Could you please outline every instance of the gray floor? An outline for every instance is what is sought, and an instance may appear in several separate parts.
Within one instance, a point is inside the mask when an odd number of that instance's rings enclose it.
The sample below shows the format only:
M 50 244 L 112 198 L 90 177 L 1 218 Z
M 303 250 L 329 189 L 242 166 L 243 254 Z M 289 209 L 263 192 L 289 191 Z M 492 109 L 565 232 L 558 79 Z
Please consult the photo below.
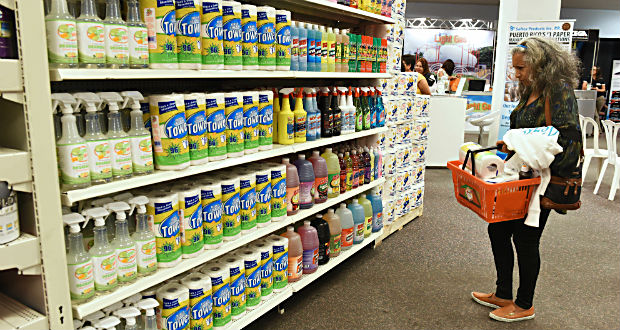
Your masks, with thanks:
M 534 304 L 537 316 L 533 320 L 509 324 L 493 321 L 487 316 L 491 309 L 477 304 L 470 299 L 470 290 L 494 291 L 495 272 L 485 223 L 454 200 L 450 171 L 443 169 L 427 170 L 424 215 L 390 237 L 375 249 L 366 248 L 285 302 L 283 316 L 274 309 L 249 326 L 249 329 L 620 329 L 620 195 L 613 202 L 607 200 L 610 187 L 610 174 L 597 195 L 592 194 L 596 172 L 592 166 L 582 196 L 583 208 L 564 217 L 553 213 L 541 240 L 541 254 L 542 264 Z

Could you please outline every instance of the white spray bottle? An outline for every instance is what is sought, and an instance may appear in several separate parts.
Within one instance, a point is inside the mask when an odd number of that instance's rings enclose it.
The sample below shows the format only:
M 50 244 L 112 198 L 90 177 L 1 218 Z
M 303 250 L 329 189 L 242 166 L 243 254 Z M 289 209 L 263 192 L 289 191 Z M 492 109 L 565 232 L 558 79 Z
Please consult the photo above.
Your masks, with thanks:
M 78 102 L 74 109 L 79 112 L 80 106 L 84 106 L 86 112 L 85 119 L 85 133 L 84 138 L 87 142 L 90 174 L 92 183 L 95 184 L 107 183 L 112 181 L 112 166 L 110 145 L 107 136 L 102 131 L 97 111 L 97 105 L 102 101 L 96 94 L 89 92 L 73 93 Z
M 83 243 L 82 235 L 80 231 L 80 223 L 85 221 L 84 217 L 77 213 L 69 213 L 62 216 L 64 224 L 69 226 L 67 261 L 67 266 L 69 278 L 70 294 L 72 300 L 81 302 L 89 299 L 93 297 L 95 293 L 93 271 L 93 264 L 91 256 L 85 251 Z
M 108 107 L 108 137 L 112 153 L 112 168 L 113 178 L 116 180 L 126 179 L 131 177 L 133 172 L 132 165 L 132 158 L 130 141 L 128 134 L 122 129 L 121 116 L 119 112 L 119 103 L 124 101 L 121 95 L 115 92 L 100 92 L 96 94 L 103 100 L 100 106 L 101 110 L 107 103 Z
M 109 316 L 102 319 L 101 319 L 94 323 L 94 327 L 98 330 L 116 330 L 116 326 L 121 323 L 120 322 L 120 321 L 117 317 L 113 316 Z
M 102 311 L 97 311 L 95 312 L 94 312 L 85 316 L 84 316 L 83 320 L 91 325 L 92 325 L 102 318 L 106 317 L 105 313 Z
M 347 94 L 347 103 L 346 105 L 348 110 L 349 118 L 348 123 L 349 121 L 349 129 L 348 127 L 349 132 L 353 133 L 356 131 L 355 126 L 355 118 L 356 108 L 353 101 L 353 92 L 351 87 L 349 87 Z
M 137 246 L 137 255 L 138 275 L 144 275 L 149 274 L 157 270 L 156 245 L 156 241 L 155 236 L 150 228 L 148 221 L 148 217 L 146 209 L 146 205 L 149 201 L 146 196 L 136 196 L 127 201 L 132 207 L 130 211 L 130 216 L 134 210 L 137 210 L 136 217 L 136 230 L 132 237 Z
M 141 299 L 142 301 L 142 295 L 139 293 L 137 293 L 127 298 L 122 300 L 123 306 L 126 307 L 134 307 L 136 303 L 138 303 Z
M 144 127 L 143 115 L 141 109 L 140 101 L 145 99 L 139 91 L 126 91 L 121 93 L 124 100 L 122 106 L 124 108 L 131 107 L 130 117 L 131 115 L 131 123 L 129 131 L 127 132 L 130 138 L 133 172 L 134 175 L 140 175 L 153 173 L 154 169 L 153 161 L 151 133 Z
M 127 201 L 135 196 L 132 193 L 128 192 L 123 192 L 123 193 L 113 196 L 113 201 L 118 201 L 129 202 Z M 130 217 L 127 218 L 128 230 L 130 233 L 135 232 L 135 217 L 128 216 Z M 108 226 L 109 229 L 108 220 L 110 218 L 106 219 L 106 223 Z M 110 203 L 111 201 L 104 203 L 103 205 Z M 114 225 L 114 231 L 115 229 L 115 223 Z M 112 240 L 111 238 L 110 241 Z
M 144 68 L 148 68 L 149 64 L 148 33 L 146 25 L 140 18 L 140 7 L 137 0 L 127 0 L 127 21 L 129 40 L 129 62 L 130 68 L 135 68 L 139 69 Z
M 129 37 L 127 24 L 121 19 L 119 0 L 106 0 L 106 17 L 104 21 L 106 62 L 108 68 L 129 68 Z
M 117 310 L 113 313 L 116 316 L 125 320 L 125 325 L 124 330 L 137 330 L 138 328 L 136 321 L 136 317 L 140 316 L 140 312 L 137 308 L 133 307 L 126 307 L 121 309 Z
M 127 221 L 127 217 L 125 211 L 130 211 L 130 206 L 126 202 L 120 201 L 107 204 L 104 206 L 108 211 L 116 213 L 116 233 L 115 238 L 112 242 L 112 246 L 115 248 L 117 257 L 117 276 L 120 285 L 132 282 L 137 278 L 137 253 L 136 244 L 132 239 L 129 234 Z
M 76 123 L 76 118 L 73 114 L 74 110 L 72 106 L 77 103 L 74 97 L 67 93 L 55 93 L 51 95 L 53 112 L 60 106 L 63 115 L 61 119 L 62 125 L 62 133 L 56 144 L 59 172 L 59 177 L 62 191 L 85 188 L 91 185 L 89 168 L 88 149 L 85 139 L 79 135 Z
M 148 298 L 142 300 L 136 304 L 137 307 L 145 311 L 145 316 L 143 316 L 144 321 L 144 325 L 143 330 L 158 330 L 157 325 L 157 321 L 155 313 L 155 308 L 159 306 L 159 303 L 153 298 Z
M 94 243 L 94 232 L 93 234 L 94 223 L 88 223 L 84 226 L 82 231 L 84 235 L 85 245 L 86 250 L 89 251 Z M 115 228 L 114 217 L 107 216 L 105 220 L 106 222 L 108 241 L 112 241 L 115 236 Z M 116 201 L 110 197 L 102 197 L 104 198 L 95 199 L 90 201 L 90 207 L 104 207 L 104 205 Z
M 117 310 L 122 308 L 123 306 L 122 302 L 118 301 L 114 303 L 102 309 L 102 310 L 105 314 L 105 316 L 111 316 L 113 312 Z
M 346 99 L 346 95 L 348 90 L 346 87 L 337 87 L 337 91 L 341 92 L 339 100 L 339 108 L 341 109 L 342 113 L 342 125 L 341 134 L 347 134 L 351 133 L 349 121 L 351 109 L 347 107 Z
M 115 249 L 111 245 L 108 240 L 106 227 L 104 218 L 110 214 L 104 208 L 99 207 L 83 210 L 81 214 L 85 216 L 85 227 L 90 219 L 94 219 L 95 225 L 93 229 L 94 237 L 94 243 L 89 252 L 93 260 L 95 284 L 95 290 L 99 292 L 112 291 L 118 286 L 117 275 L 117 266 Z

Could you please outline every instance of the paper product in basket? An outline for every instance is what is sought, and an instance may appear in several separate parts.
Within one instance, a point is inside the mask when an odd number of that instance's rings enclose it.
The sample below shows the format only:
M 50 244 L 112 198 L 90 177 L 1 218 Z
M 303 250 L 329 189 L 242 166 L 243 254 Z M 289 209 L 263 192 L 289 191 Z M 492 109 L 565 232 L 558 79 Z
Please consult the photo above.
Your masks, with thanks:
M 484 180 L 487 179 L 493 178 L 504 173 L 504 161 L 494 153 L 490 151 L 486 151 L 484 152 L 476 153 L 474 158 L 475 164 L 476 176 Z M 469 150 L 477 150 L 483 148 L 479 145 L 472 142 L 468 142 L 461 145 L 459 149 L 459 161 L 464 164 L 468 149 Z M 466 165 L 471 171 L 471 156 Z

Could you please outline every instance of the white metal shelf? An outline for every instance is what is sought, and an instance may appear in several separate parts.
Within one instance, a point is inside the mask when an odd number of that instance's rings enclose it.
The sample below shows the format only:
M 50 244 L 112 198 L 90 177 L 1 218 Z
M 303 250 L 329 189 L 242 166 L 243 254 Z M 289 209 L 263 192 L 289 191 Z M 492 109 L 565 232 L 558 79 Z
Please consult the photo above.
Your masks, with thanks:
M 311 283 L 350 257 L 380 237 L 383 232 L 383 228 L 380 232 L 373 233 L 367 238 L 366 238 L 359 244 L 354 245 L 349 249 L 340 253 L 339 256 L 330 259 L 328 263 L 318 267 L 317 271 L 311 274 L 304 274 L 299 281 L 291 283 L 290 284 L 292 287 L 294 292 L 298 292 Z
M 18 239 L 5 244 L 0 244 L 0 270 L 16 268 L 20 271 L 40 264 L 39 238 L 23 232 Z
M 23 91 L 23 82 L 21 69 L 20 65 L 19 60 L 15 59 L 0 59 L 0 71 L 2 74 L 2 79 L 0 79 L 0 93 L 7 92 L 18 92 Z M 4 2 L 6 0 L 1 0 Z
M 266 227 L 260 228 L 253 232 L 240 236 L 237 240 L 226 242 L 220 247 L 214 250 L 206 250 L 201 254 L 194 258 L 182 260 L 178 265 L 172 268 L 163 268 L 159 269 L 152 275 L 139 278 L 136 282 L 128 285 L 122 286 L 110 293 L 96 296 L 95 298 L 87 302 L 73 305 L 74 317 L 81 318 L 141 291 L 145 290 L 155 285 L 198 266 L 245 245 L 253 241 L 296 222 L 311 216 L 332 206 L 342 202 L 381 184 L 385 181 L 381 178 L 354 190 L 349 191 L 334 198 L 329 199 L 325 202 L 320 204 L 315 204 L 311 209 L 300 210 L 297 214 L 287 217 L 285 221 L 273 222 Z
M 272 293 L 270 298 L 266 300 L 261 301 L 260 305 L 255 309 L 247 312 L 241 319 L 231 322 L 226 329 L 231 330 L 241 329 L 245 327 L 268 312 L 293 295 L 293 290 L 290 284 L 281 291 L 277 293 Z
M 49 329 L 48 321 L 46 317 L 22 304 L 5 295 L 0 293 L 0 329 L 34 329 L 38 330 L 45 329 Z
M 30 192 L 32 191 L 31 184 L 32 178 L 30 162 L 30 156 L 28 152 L 24 151 L 0 147 L 0 181 L 6 181 L 18 191 Z
M 310 79 L 351 79 L 355 78 L 360 79 L 387 78 L 391 76 L 389 73 L 365 73 L 343 72 L 311 72 L 289 71 L 254 71 L 210 70 L 176 70 L 154 69 L 50 69 L 50 81 L 79 80 L 117 80 L 122 79 L 126 80 L 141 79 Z
M 289 145 L 282 145 L 274 144 L 273 149 L 243 156 L 235 158 L 230 158 L 220 161 L 210 162 L 205 164 L 193 166 L 183 170 L 175 171 L 155 171 L 155 173 L 149 175 L 139 176 L 124 180 L 111 182 L 106 184 L 97 185 L 82 189 L 73 190 L 62 193 L 61 197 L 63 205 L 70 206 L 75 202 L 122 191 L 166 181 L 185 177 L 238 165 L 257 161 L 292 153 L 298 152 L 368 136 L 383 132 L 388 129 L 384 127 L 328 138 L 324 138 L 314 141 Z

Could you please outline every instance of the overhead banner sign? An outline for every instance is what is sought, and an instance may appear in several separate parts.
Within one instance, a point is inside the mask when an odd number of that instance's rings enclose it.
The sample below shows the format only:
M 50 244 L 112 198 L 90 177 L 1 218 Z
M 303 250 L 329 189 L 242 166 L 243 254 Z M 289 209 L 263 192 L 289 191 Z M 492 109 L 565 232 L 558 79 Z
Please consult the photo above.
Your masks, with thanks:
M 498 139 L 502 139 L 504 135 L 510 128 L 510 115 L 519 103 L 518 88 L 518 81 L 515 76 L 514 68 L 512 66 L 512 61 L 511 50 L 522 40 L 532 36 L 538 36 L 554 40 L 567 50 L 571 50 L 572 37 L 574 20 L 562 20 L 560 21 L 543 21 L 521 22 L 513 22 L 508 24 L 508 40 L 507 63 L 506 69 L 504 98 L 502 104 Z

